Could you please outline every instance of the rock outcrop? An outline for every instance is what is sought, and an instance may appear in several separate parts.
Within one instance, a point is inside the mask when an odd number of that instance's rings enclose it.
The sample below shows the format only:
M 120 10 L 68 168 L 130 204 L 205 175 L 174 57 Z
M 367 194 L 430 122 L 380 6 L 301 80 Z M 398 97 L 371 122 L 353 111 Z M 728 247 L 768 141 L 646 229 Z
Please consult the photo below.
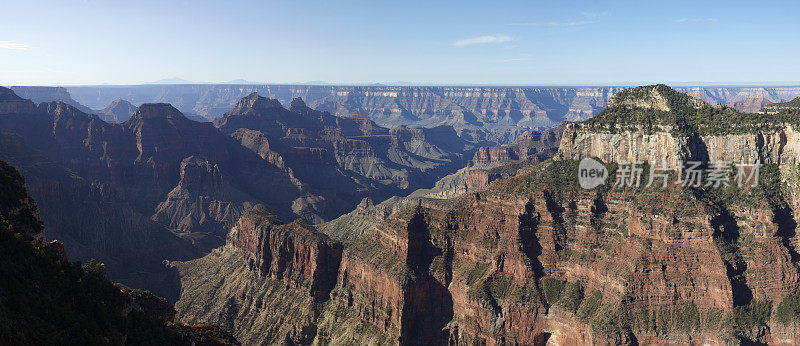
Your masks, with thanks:
M 263 205 L 258 205 L 243 215 L 229 233 L 226 245 L 203 258 L 183 263 L 174 263 L 181 277 L 183 295 L 177 304 L 179 319 L 186 321 L 209 321 L 229 328 L 241 340 L 248 344 L 281 343 L 310 344 L 316 334 L 316 324 L 322 309 L 336 283 L 342 255 L 342 245 L 330 239 L 303 221 L 284 224 Z M 208 277 L 209 271 L 216 274 Z
M 484 166 L 499 162 L 516 161 L 524 161 L 532 163 L 543 161 L 553 156 L 557 150 L 560 144 L 563 132 L 568 124 L 563 122 L 561 125 L 544 131 L 528 131 L 518 138 L 513 144 L 496 147 L 483 147 L 479 148 L 472 159 L 471 164 Z
M 230 232 L 227 239 L 227 246 L 234 248 L 242 253 L 250 269 L 276 280 L 282 280 L 297 287 L 302 287 L 310 290 L 315 301 L 323 301 L 327 299 L 335 283 L 341 257 L 342 245 L 329 240 L 327 236 L 316 231 L 313 227 L 302 221 L 297 221 L 284 225 L 273 215 L 266 211 L 262 204 L 244 214 Z
M 156 208 L 152 220 L 166 225 L 170 228 L 187 232 L 205 232 L 224 239 L 226 234 L 220 231 L 230 229 L 234 224 L 234 220 L 238 220 L 244 212 L 252 207 L 252 201 L 259 200 L 241 191 L 227 183 L 220 172 L 219 166 L 199 157 L 192 156 L 182 160 L 180 168 L 180 180 L 178 184 Z
M 112 102 L 107 106 L 101 110 L 100 109 L 97 113 L 104 121 L 112 123 L 121 123 L 126 121 L 131 118 L 135 111 L 137 107 L 136 107 L 127 101 L 122 99 L 117 99 Z
M 675 170 L 682 161 L 694 160 L 706 162 L 721 161 L 737 163 L 795 164 L 800 163 L 797 124 L 791 121 L 759 119 L 759 115 L 753 115 L 754 119 L 744 119 L 738 123 L 732 117 L 746 118 L 750 116 L 737 111 L 711 106 L 698 99 L 676 99 L 675 91 L 663 89 L 667 86 L 641 87 L 645 96 L 633 97 L 622 93 L 614 98 L 625 96 L 634 101 L 612 99 L 610 108 L 586 123 L 568 124 L 559 147 L 559 157 L 578 160 L 587 157 L 596 157 L 606 162 L 647 162 Z M 663 115 L 656 115 L 646 124 L 619 124 L 615 118 L 619 112 L 634 112 L 650 109 L 664 111 Z M 719 112 L 721 117 L 709 121 L 700 119 L 701 115 L 695 114 L 692 110 L 703 112 Z M 677 105 L 667 105 L 666 95 L 670 95 L 671 102 L 688 102 L 688 107 L 682 110 L 673 110 Z M 666 114 L 675 115 L 669 120 L 657 118 Z

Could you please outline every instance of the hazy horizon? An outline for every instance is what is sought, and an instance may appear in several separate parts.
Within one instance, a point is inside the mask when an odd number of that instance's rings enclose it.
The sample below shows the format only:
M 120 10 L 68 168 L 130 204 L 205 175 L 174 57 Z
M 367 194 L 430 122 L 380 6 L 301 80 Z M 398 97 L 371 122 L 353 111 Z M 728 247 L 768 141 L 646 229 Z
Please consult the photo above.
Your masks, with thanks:
M 179 82 L 164 82 L 158 79 L 157 81 L 133 84 L 112 84 L 106 83 L 94 84 L 5 84 L 0 86 L 9 87 L 112 87 L 188 85 L 250 85 L 254 86 L 265 85 L 300 85 L 305 86 L 376 87 L 492 87 L 496 88 L 505 87 L 519 87 L 523 88 L 536 87 L 560 87 L 564 88 L 575 87 L 630 87 L 663 84 L 673 87 L 760 87 L 769 88 L 792 87 L 800 87 L 800 82 L 782 82 L 776 81 L 754 82 L 640 82 L 593 84 L 559 84 L 555 83 L 549 84 L 502 84 L 462 83 L 458 84 L 438 83 L 372 82 L 342 83 L 321 81 L 282 83 L 248 81 L 244 82 L 238 82 L 234 80 L 217 82 L 190 81 L 186 80 Z

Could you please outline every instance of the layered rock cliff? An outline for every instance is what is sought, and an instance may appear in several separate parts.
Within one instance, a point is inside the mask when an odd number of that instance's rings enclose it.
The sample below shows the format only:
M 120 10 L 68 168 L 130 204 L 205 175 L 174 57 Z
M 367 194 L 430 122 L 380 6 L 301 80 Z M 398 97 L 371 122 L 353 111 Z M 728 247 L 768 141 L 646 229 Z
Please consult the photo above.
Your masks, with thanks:
M 248 252 L 226 250 L 180 265 L 185 290 L 178 311 L 208 311 L 203 306 L 224 306 L 238 316 L 231 325 L 235 333 L 253 343 L 287 340 L 325 344 L 605 344 L 674 343 L 707 344 L 749 343 L 792 344 L 800 321 L 797 219 L 796 186 L 800 175 L 792 151 L 798 139 L 789 133 L 788 125 L 796 126 L 796 113 L 785 113 L 768 121 L 722 107 L 714 107 L 661 85 L 633 89 L 593 120 L 565 130 L 559 158 L 547 160 L 490 183 L 479 192 L 462 192 L 446 196 L 420 195 L 373 204 L 367 199 L 353 212 L 317 228 L 344 244 L 335 284 L 321 309 L 314 310 L 311 290 L 294 281 L 281 281 L 270 275 L 232 277 L 241 273 L 270 273 L 250 264 Z M 671 186 L 612 188 L 608 185 L 586 190 L 577 181 L 578 158 L 594 156 L 605 158 L 613 175 L 615 160 L 696 157 L 706 143 L 709 157 L 761 159 L 764 163 L 759 185 L 746 188 L 728 186 L 718 189 Z M 208 270 L 221 272 L 213 281 L 225 286 L 224 295 L 198 297 L 204 286 L 195 279 Z M 247 234 L 265 249 L 275 240 L 256 232 L 242 232 L 238 225 L 235 234 Z M 291 303 L 282 303 L 273 293 L 284 284 Z M 654 140 L 673 141 L 672 147 L 640 139 L 657 133 Z M 283 321 L 279 327 L 264 330 L 262 321 Z M 586 132 L 583 142 L 572 138 L 577 128 Z M 286 318 L 280 319 L 272 309 L 281 305 Z M 602 151 L 621 148 L 619 156 Z M 283 256 L 290 267 L 294 256 Z M 603 136 L 618 136 L 609 144 Z M 598 144 L 576 145 L 591 140 Z
M 655 86 L 641 89 L 647 96 L 639 96 L 630 101 L 631 96 L 623 92 L 611 99 L 610 106 L 595 118 L 583 123 L 567 125 L 559 150 L 559 156 L 564 158 L 579 159 L 586 157 L 596 157 L 607 162 L 648 162 L 675 170 L 681 161 L 695 160 L 704 162 L 719 161 L 738 163 L 752 163 L 797 164 L 800 157 L 796 116 L 789 113 L 772 117 L 738 112 L 732 109 L 710 105 L 698 99 L 684 97 L 665 86 Z M 667 102 L 678 102 L 668 106 Z
M 513 161 L 528 161 L 533 163 L 545 160 L 553 156 L 559 147 L 564 130 L 568 124 L 564 122 L 558 126 L 544 131 L 528 131 L 518 138 L 513 144 L 496 147 L 480 147 L 472 159 L 471 164 L 478 165 L 489 165 L 496 162 Z
M 336 282 L 342 254 L 342 245 L 333 241 L 302 221 L 284 224 L 260 204 L 243 215 L 228 235 L 227 244 L 203 258 L 183 263 L 174 263 L 181 277 L 182 296 L 176 305 L 179 318 L 184 321 L 209 321 L 227 328 L 246 344 L 310 344 L 316 334 L 316 327 L 319 315 Z

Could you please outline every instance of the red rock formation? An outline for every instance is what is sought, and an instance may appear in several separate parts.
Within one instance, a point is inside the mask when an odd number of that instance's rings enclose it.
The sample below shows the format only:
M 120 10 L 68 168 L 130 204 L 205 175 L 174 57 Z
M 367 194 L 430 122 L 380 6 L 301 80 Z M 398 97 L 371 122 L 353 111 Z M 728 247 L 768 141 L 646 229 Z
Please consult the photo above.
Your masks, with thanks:
M 560 144 L 562 133 L 566 127 L 566 123 L 562 123 L 561 125 L 545 131 L 527 131 L 522 135 L 512 144 L 499 147 L 480 147 L 472 159 L 471 163 L 475 165 L 489 165 L 495 163 L 499 163 L 516 160 L 529 161 L 534 163 L 542 161 L 553 156 Z
M 329 240 L 326 236 L 318 232 L 303 221 L 297 221 L 287 224 L 281 224 L 277 217 L 266 211 L 264 206 L 256 206 L 253 210 L 246 213 L 231 230 L 227 239 L 227 246 L 240 250 L 245 257 L 250 268 L 270 278 L 283 281 L 291 286 L 308 288 L 315 299 L 319 301 L 327 300 L 331 290 L 335 284 L 342 255 L 342 245 Z

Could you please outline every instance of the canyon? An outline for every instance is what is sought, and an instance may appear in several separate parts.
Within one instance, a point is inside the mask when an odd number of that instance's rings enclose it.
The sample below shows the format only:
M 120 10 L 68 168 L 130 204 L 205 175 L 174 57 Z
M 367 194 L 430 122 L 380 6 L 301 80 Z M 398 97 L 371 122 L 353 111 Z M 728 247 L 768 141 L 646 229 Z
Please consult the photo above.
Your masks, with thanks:
M 365 197 L 381 200 L 433 185 L 438 179 L 466 165 L 477 145 L 463 140 L 449 127 L 422 129 L 405 127 L 383 128 L 366 119 L 341 118 L 308 108 L 297 98 L 287 110 L 278 101 L 251 94 L 215 123 L 193 121 L 169 104 L 151 103 L 139 105 L 126 121 L 113 124 L 61 101 L 35 103 L 0 87 L 0 158 L 17 167 L 26 178 L 28 189 L 38 203 L 49 238 L 61 240 L 70 259 L 84 261 L 94 258 L 108 264 L 110 278 L 134 287 L 145 288 L 174 301 L 179 294 L 163 261 L 195 259 L 224 243 L 227 233 L 247 209 L 263 203 L 284 220 L 302 219 L 318 224 L 350 211 Z M 121 108 L 130 110 L 127 104 L 117 102 Z M 125 119 L 122 112 L 116 119 Z
M 376 204 L 366 198 L 354 211 L 321 225 L 283 224 L 264 207 L 244 216 L 230 233 L 226 245 L 199 259 L 172 263 L 181 278 L 183 293 L 175 308 L 184 321 L 206 320 L 226 326 L 244 343 L 354 344 L 633 344 L 648 343 L 730 344 L 744 343 L 795 344 L 800 319 L 797 222 L 798 192 L 797 140 L 792 130 L 800 119 L 800 113 L 785 113 L 771 119 L 753 118 L 729 108 L 714 106 L 662 85 L 635 88 L 612 99 L 609 107 L 593 120 L 566 125 L 553 159 L 536 158 L 516 168 L 506 157 L 518 156 L 525 143 L 479 150 L 473 159 L 474 167 L 492 164 L 512 170 L 508 175 L 468 189 L 451 175 L 431 189 Z M 577 181 L 577 159 L 597 156 L 609 165 L 631 159 L 667 162 L 701 156 L 722 160 L 759 159 L 765 163 L 759 186 L 743 190 L 731 185 L 720 191 L 673 186 L 581 189 Z M 536 143 L 552 137 L 533 133 L 526 135 Z M 753 130 L 746 119 L 757 119 L 760 130 Z
M 0 159 L 0 254 L 0 272 L 4 274 L 0 287 L 0 344 L 66 344 L 78 341 L 95 344 L 127 344 L 218 345 L 239 345 L 238 341 L 222 329 L 209 325 L 184 325 L 175 323 L 175 310 L 171 303 L 148 292 L 129 288 L 110 282 L 105 275 L 105 266 L 93 261 L 83 264 L 67 261 L 62 243 L 45 241 L 47 233 L 40 218 L 36 203 L 27 191 L 24 179 L 16 169 Z
M 323 110 L 342 117 L 368 118 L 385 127 L 401 125 L 418 127 L 453 126 L 461 137 L 475 140 L 486 139 L 505 144 L 512 142 L 527 129 L 544 129 L 555 126 L 561 122 L 586 120 L 604 109 L 612 95 L 626 87 L 578 87 L 426 86 L 349 86 L 327 85 L 185 85 L 93 86 L 65 87 L 64 91 L 81 103 L 93 109 L 102 109 L 118 98 L 137 104 L 159 102 L 170 103 L 185 114 L 196 114 L 210 120 L 220 116 L 232 108 L 239 99 L 253 92 L 276 99 L 286 106 L 294 98 L 300 97 L 314 109 Z M 789 101 L 800 94 L 800 87 L 705 86 L 701 87 L 679 87 L 675 89 L 711 103 L 731 106 L 746 112 L 756 112 L 769 103 Z M 34 88 L 27 91 L 31 96 L 39 94 Z M 41 94 L 41 99 L 48 101 L 56 100 Z M 26 87 L 15 87 L 14 90 L 22 90 Z
M 194 122 L 170 104 L 143 103 L 121 124 L 108 123 L 63 102 L 32 102 L 0 88 L 0 158 L 18 167 L 32 196 L 37 201 L 46 233 L 32 227 L 31 237 L 60 240 L 68 257 L 80 259 L 98 258 L 108 265 L 109 278 L 133 287 L 145 288 L 174 302 L 174 319 L 188 325 L 218 325 L 244 344 L 401 344 L 495 345 L 688 343 L 693 344 L 795 344 L 800 320 L 800 236 L 796 233 L 800 204 L 800 117 L 795 100 L 764 107 L 765 114 L 746 113 L 733 108 L 762 102 L 726 106 L 712 100 L 736 103 L 732 91 L 685 90 L 658 85 L 616 90 L 589 116 L 536 131 L 513 123 L 514 133 L 460 128 L 440 119 L 416 128 L 405 125 L 382 127 L 381 121 L 309 107 L 303 98 L 273 99 L 251 91 L 211 122 Z M 641 161 L 676 171 L 685 160 L 763 163 L 758 185 L 747 187 L 638 186 L 581 188 L 577 180 L 578 160 L 599 159 L 613 175 L 621 162 Z M 17 208 L 0 210 L 12 217 L 32 208 L 30 199 L 19 199 Z

